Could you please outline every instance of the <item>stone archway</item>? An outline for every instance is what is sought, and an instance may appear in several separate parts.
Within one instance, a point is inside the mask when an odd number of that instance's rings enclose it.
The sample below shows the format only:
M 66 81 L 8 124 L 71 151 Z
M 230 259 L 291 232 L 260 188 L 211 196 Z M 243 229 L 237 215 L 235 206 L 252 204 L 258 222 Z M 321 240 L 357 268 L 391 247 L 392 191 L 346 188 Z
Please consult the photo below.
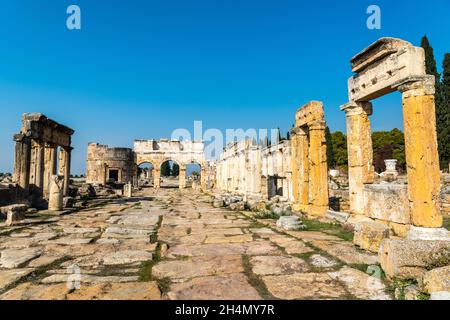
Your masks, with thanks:
M 204 170 L 206 166 L 206 162 L 204 154 L 204 142 L 183 141 L 169 140 L 163 139 L 158 141 L 154 140 L 136 140 L 134 144 L 135 159 L 136 163 L 150 162 L 154 164 L 154 188 L 160 188 L 161 170 L 161 166 L 164 162 L 173 161 L 179 165 L 179 185 L 180 189 L 186 188 L 186 168 L 189 163 L 198 163 L 201 168 L 201 187 L 204 191 L 206 187 Z

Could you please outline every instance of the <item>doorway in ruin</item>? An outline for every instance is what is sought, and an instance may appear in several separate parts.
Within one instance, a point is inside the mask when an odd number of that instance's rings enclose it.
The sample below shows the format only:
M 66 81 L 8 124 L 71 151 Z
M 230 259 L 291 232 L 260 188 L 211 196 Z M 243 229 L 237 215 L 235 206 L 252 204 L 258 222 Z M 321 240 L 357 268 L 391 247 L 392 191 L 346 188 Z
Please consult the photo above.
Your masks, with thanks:
M 137 182 L 139 187 L 143 187 L 144 188 L 149 187 L 153 187 L 154 185 L 154 166 L 153 164 L 149 162 L 144 162 L 146 163 L 142 163 L 138 166 L 137 175 Z
M 167 160 L 162 163 L 160 169 L 160 187 L 163 188 L 179 188 L 180 184 L 179 178 L 180 174 L 180 165 L 176 162 L 172 160 Z
M 202 169 L 200 164 L 196 162 L 192 162 L 192 163 L 186 165 L 186 186 L 187 188 L 191 188 L 196 190 L 200 189 L 201 185 L 202 173 Z
M 267 180 L 268 196 L 269 200 L 276 196 L 280 196 L 281 198 L 284 194 L 283 189 L 283 179 L 277 176 L 269 176 Z
M 108 169 L 108 176 L 107 183 L 115 183 L 119 181 L 120 181 L 120 171 L 119 169 L 115 169 L 112 168 Z

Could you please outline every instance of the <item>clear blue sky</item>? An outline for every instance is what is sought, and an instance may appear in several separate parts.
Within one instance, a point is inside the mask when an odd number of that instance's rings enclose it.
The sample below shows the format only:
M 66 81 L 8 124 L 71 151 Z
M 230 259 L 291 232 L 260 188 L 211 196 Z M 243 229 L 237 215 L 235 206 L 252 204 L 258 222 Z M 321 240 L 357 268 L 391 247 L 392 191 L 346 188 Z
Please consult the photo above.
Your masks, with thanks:
M 192 128 L 194 120 L 203 120 L 205 128 L 282 128 L 284 133 L 292 125 L 296 109 L 310 100 L 323 100 L 327 121 L 332 130 L 345 130 L 345 117 L 338 107 L 347 101 L 347 78 L 351 76 L 349 61 L 352 56 L 381 36 L 399 37 L 419 45 L 421 37 L 426 33 L 435 49 L 438 64 L 441 65 L 444 53 L 450 51 L 450 2 L 446 0 L 419 1 L 415 0 L 344 0 L 340 1 L 280 0 L 95 0 L 3 0 L 0 12 L 0 171 L 12 171 L 13 149 L 12 135 L 19 130 L 21 113 L 40 112 L 75 129 L 74 142 L 73 173 L 84 173 L 86 146 L 89 141 L 118 146 L 131 147 L 134 139 L 168 137 L 175 128 Z M 402 127 L 401 102 L 398 94 L 375 101 L 375 113 L 372 119 L 375 131 Z M 66 27 L 66 8 L 71 4 L 80 5 L 82 12 L 82 31 L 69 31 Z M 382 30 L 375 31 L 366 28 L 366 9 L 371 4 L 378 4 L 382 10 Z

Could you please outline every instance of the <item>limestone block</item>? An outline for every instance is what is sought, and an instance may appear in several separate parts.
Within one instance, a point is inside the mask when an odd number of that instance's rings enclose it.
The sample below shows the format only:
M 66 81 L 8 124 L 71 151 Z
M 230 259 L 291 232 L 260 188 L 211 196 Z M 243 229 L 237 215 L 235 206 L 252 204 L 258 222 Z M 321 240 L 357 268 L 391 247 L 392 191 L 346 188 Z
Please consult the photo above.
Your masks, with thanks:
M 411 224 L 411 214 L 409 208 L 408 190 L 406 185 L 383 183 L 385 184 L 364 185 L 364 212 L 370 217 L 376 219 L 398 223 L 403 224 Z
M 373 252 L 378 252 L 382 241 L 389 237 L 389 227 L 381 223 L 373 222 L 365 222 L 355 225 L 354 244 L 365 250 Z
M 277 226 L 285 230 L 292 231 L 300 230 L 305 228 L 305 227 L 299 218 L 300 217 L 294 216 L 282 216 L 277 222 Z
M 63 176 L 53 175 L 51 181 L 50 187 L 49 202 L 48 209 L 51 211 L 59 211 L 63 209 L 63 194 L 64 178 Z
M 10 226 L 16 223 L 25 219 L 25 215 L 29 206 L 22 204 L 15 204 L 17 205 L 13 205 L 2 207 L 0 208 L 0 212 L 4 215 L 6 216 L 6 226 Z
M 446 266 L 429 271 L 424 274 L 423 281 L 423 286 L 425 290 L 429 295 L 435 292 L 440 292 L 445 291 L 450 292 L 450 266 Z
M 387 276 L 391 278 L 395 277 L 403 279 L 418 278 L 424 274 L 427 268 L 440 264 L 450 256 L 450 241 L 437 241 L 415 240 L 406 240 L 386 239 L 382 241 L 379 252 L 379 259 L 382 267 Z
M 412 226 L 409 231 L 407 237 L 410 240 L 437 240 L 450 241 L 450 231 L 444 228 L 424 228 Z
M 133 187 L 131 183 L 126 183 L 128 184 L 125 184 L 123 188 L 124 188 L 123 191 L 124 196 L 128 198 L 131 198 L 132 196 Z

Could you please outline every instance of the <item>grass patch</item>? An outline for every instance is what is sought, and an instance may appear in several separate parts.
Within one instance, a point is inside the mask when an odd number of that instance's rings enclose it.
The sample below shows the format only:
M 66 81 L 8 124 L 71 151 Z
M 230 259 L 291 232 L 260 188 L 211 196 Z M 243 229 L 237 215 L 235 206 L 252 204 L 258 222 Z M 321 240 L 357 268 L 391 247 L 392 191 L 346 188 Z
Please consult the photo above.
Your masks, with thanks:
M 259 294 L 263 299 L 270 300 L 278 300 L 270 293 L 265 284 L 262 280 L 258 275 L 254 274 L 250 263 L 250 259 L 248 255 L 243 255 L 242 257 L 242 261 L 244 272 L 244 273 L 248 278 L 250 285 L 256 289 Z
M 187 235 L 191 235 L 192 231 L 192 229 L 190 226 L 186 231 Z
M 320 231 L 340 238 L 346 241 L 352 242 L 354 236 L 353 232 L 348 231 L 344 230 L 343 226 L 339 224 L 333 223 L 327 223 L 309 219 L 305 218 L 300 219 L 306 227 L 305 231 Z
M 163 295 L 169 292 L 170 290 L 171 282 L 170 278 L 163 278 L 161 279 L 157 279 L 156 281 L 158 286 L 160 290 L 162 295 Z
M 276 214 L 271 211 L 267 211 L 263 212 L 258 212 L 254 217 L 255 219 L 268 220 L 277 220 L 281 217 L 280 216 Z
M 444 228 L 450 231 L 450 216 L 444 216 L 443 221 L 443 228 Z

